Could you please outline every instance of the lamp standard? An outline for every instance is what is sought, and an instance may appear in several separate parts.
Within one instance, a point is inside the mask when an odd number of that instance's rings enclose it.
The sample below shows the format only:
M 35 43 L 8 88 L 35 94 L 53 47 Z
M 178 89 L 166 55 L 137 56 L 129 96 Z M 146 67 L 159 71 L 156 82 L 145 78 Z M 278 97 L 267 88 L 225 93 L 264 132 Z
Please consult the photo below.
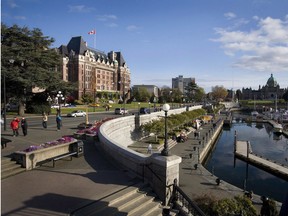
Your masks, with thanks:
M 59 115 L 61 115 L 61 100 L 64 100 L 65 99 L 61 91 L 58 91 L 57 98 L 58 103 L 59 107 Z
M 51 105 L 52 99 L 50 96 L 49 94 L 46 100 L 46 102 L 47 100 L 49 104 L 49 108 L 48 115 L 50 114 Z
M 161 155 L 164 156 L 168 156 L 168 151 L 169 151 L 168 147 L 167 136 L 167 114 L 170 108 L 170 105 L 168 104 L 164 104 L 162 108 L 165 113 L 165 132 L 164 137 L 165 139 L 164 144 L 164 148 L 161 152 Z
M 138 102 L 138 115 L 140 115 L 140 102 Z
M 151 104 L 149 101 L 149 114 L 151 114 L 150 108 L 150 104 Z

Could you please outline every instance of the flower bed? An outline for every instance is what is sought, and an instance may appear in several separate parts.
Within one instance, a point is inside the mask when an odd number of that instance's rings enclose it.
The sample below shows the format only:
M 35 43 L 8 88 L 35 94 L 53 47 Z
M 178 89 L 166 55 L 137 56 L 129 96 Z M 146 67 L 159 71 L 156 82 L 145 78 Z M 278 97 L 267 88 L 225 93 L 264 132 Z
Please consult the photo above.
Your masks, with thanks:
M 63 137 L 56 140 L 47 142 L 39 145 L 32 145 L 27 148 L 21 151 L 24 152 L 30 152 L 45 148 L 47 148 L 57 145 L 68 143 L 75 141 L 76 141 L 76 139 L 70 136 L 63 136 Z
M 93 125 L 90 127 L 82 129 L 77 131 L 76 134 L 86 134 L 98 136 L 98 132 L 100 128 L 100 127 L 103 123 L 112 119 L 114 118 L 107 118 L 105 119 L 104 119 L 100 121 L 95 121 Z

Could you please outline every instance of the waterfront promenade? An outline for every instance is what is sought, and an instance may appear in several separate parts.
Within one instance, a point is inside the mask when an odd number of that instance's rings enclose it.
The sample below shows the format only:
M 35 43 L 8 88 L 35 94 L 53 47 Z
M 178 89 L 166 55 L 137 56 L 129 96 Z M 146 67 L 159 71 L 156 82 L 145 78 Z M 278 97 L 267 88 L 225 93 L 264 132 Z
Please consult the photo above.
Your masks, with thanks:
M 16 214 L 59 215 L 65 215 L 75 208 L 87 203 L 100 199 L 105 195 L 113 193 L 130 184 L 133 179 L 127 172 L 118 169 L 114 166 L 109 161 L 92 142 L 84 142 L 84 156 L 79 158 L 75 158 L 71 161 L 59 161 L 54 169 L 48 165 L 31 171 L 27 171 L 17 175 L 1 180 L 2 187 L 1 196 L 1 211 L 2 215 Z M 219 186 L 216 183 L 216 177 L 204 169 L 198 162 L 197 152 L 192 148 L 200 143 L 191 132 L 188 141 L 178 144 L 170 150 L 170 154 L 175 154 L 183 158 L 180 167 L 180 186 L 187 195 L 193 199 L 197 196 L 207 194 L 215 196 L 217 199 L 230 197 L 231 198 L 237 195 L 243 195 L 244 191 L 222 181 Z M 22 150 L 32 144 L 38 144 L 59 138 L 64 135 L 72 135 L 76 130 L 64 126 L 60 132 L 50 128 L 44 131 L 42 128 L 30 128 L 28 136 L 10 137 L 11 131 L 2 132 L 2 136 L 6 137 L 14 141 L 2 150 L 2 158 L 8 156 L 15 151 Z M 206 134 L 213 126 L 211 123 L 203 126 L 199 133 Z M 253 200 L 258 209 L 261 207 L 261 201 L 255 196 Z M 198 163 L 198 168 L 193 167 Z M 199 148 L 199 153 L 203 149 Z

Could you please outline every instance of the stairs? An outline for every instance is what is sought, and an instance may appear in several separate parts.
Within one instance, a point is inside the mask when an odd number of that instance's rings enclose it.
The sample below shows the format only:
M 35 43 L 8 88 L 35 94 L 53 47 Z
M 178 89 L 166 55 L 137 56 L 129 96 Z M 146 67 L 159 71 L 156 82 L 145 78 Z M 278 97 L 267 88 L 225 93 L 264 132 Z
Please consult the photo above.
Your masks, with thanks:
M 156 215 L 162 216 L 161 202 L 155 199 L 155 195 L 147 184 L 138 183 L 133 185 L 125 187 L 121 190 L 107 196 L 101 199 L 89 204 L 74 211 L 69 215 L 74 216 L 95 216 L 93 215 L 102 216 L 112 215 L 117 216 L 140 216 L 158 216 Z
M 136 142 L 131 145 L 127 146 L 131 149 L 135 151 L 143 154 L 147 154 L 147 151 L 149 143 L 143 142 Z M 157 152 L 161 152 L 164 147 L 164 144 L 161 145 L 157 144 L 152 144 L 152 151 L 153 153 Z M 177 145 L 177 142 L 175 140 L 169 139 L 168 140 L 168 148 L 170 149 L 176 145 Z
M 16 162 L 11 160 L 11 158 L 3 157 L 1 157 L 1 179 L 4 179 L 9 177 L 20 173 L 26 171 L 26 169 L 22 168 L 20 164 L 16 164 Z

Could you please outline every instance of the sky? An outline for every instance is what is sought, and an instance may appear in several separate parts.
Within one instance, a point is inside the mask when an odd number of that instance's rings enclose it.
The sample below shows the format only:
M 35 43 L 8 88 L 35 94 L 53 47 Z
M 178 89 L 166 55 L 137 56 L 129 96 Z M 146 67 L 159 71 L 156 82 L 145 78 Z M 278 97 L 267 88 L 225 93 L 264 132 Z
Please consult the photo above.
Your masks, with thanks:
M 222 86 L 226 88 L 235 90 L 245 88 L 257 89 L 265 85 L 272 73 L 281 88 L 288 88 L 288 0 L 149 0 L 48 0 L 1 0 L 1 22 L 9 26 L 16 24 L 22 27 L 39 28 L 45 36 L 54 38 L 55 42 L 52 47 L 67 45 L 72 37 L 82 36 L 89 46 L 107 53 L 111 51 L 120 51 L 130 69 L 132 85 L 151 85 L 172 87 L 172 79 L 181 75 L 186 78 L 194 77 L 198 86 L 204 88 L 207 94 L 215 86 Z M 97 30 L 95 36 L 87 33 L 93 30 Z

